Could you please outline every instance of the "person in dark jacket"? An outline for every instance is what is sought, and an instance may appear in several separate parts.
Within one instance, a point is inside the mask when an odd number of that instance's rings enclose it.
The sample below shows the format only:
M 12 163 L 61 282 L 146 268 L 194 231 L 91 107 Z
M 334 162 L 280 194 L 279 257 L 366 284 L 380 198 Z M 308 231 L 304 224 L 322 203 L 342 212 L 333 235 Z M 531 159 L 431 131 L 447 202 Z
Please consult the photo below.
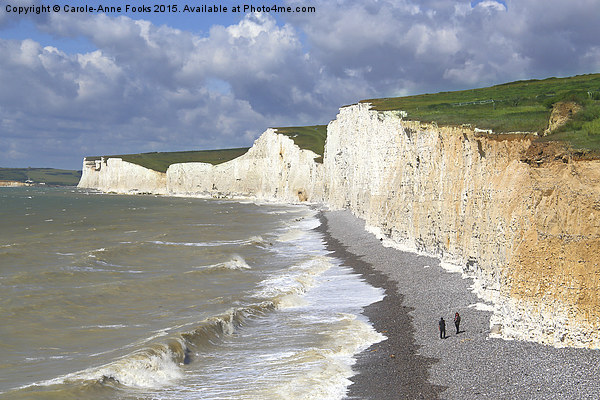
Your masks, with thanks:
M 446 328 L 444 320 L 442 316 L 439 321 L 439 327 L 440 335 L 440 339 L 445 339 L 446 335 L 445 332 L 445 328 Z
M 459 327 L 461 320 L 461 318 L 458 312 L 456 312 L 454 318 L 454 322 L 456 329 L 456 334 L 459 334 Z

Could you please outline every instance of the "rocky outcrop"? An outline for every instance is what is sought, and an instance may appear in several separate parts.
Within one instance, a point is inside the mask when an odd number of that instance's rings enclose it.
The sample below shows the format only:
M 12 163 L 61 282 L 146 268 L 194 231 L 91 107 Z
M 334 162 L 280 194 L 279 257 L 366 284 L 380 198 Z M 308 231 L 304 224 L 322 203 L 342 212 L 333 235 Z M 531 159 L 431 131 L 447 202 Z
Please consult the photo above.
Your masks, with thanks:
M 563 102 L 558 102 L 553 105 L 547 129 L 544 131 L 544 135 L 547 135 L 567 123 L 572 117 L 575 114 L 581 110 L 582 106 L 573 101 L 565 101 Z
M 367 103 L 341 108 L 336 119 L 329 124 L 323 164 L 314 161 L 315 153 L 299 149 L 290 138 L 270 130 L 264 133 L 246 154 L 234 160 L 216 166 L 200 163 L 173 164 L 165 175 L 116 159 L 84 161 L 84 173 L 79 186 L 124 193 L 138 192 L 215 197 L 242 197 L 289 202 L 321 202 L 334 209 L 348 209 L 366 221 L 369 228 L 383 239 L 403 249 L 435 255 L 475 279 L 475 288 L 480 295 L 494 304 L 493 332 L 504 337 L 529 340 L 560 346 L 600 348 L 600 160 L 576 160 L 557 146 L 532 142 L 534 136 L 526 134 L 496 135 L 475 130 L 469 127 L 444 127 L 405 120 L 402 112 L 376 112 Z

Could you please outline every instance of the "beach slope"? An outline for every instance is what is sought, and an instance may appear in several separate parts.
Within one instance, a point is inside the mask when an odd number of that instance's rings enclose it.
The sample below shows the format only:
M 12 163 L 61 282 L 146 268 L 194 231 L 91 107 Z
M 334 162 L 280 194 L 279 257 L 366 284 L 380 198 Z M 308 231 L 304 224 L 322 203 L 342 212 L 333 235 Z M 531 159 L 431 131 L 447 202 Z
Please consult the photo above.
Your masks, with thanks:
M 439 260 L 386 247 L 373 235 L 365 230 L 364 222 L 347 211 L 328 211 L 323 213 L 323 228 L 331 250 L 370 283 L 386 290 L 386 299 L 367 308 L 364 312 L 377 329 L 389 338 L 376 344 L 359 355 L 347 398 L 352 399 L 511 399 L 600 399 L 600 350 L 560 348 L 529 342 L 490 338 L 490 313 L 478 297 L 471 291 L 472 279 L 463 279 L 460 273 L 451 273 L 441 268 Z M 441 316 L 447 321 L 447 339 L 440 339 L 437 322 Z M 462 315 L 460 333 L 456 334 L 452 321 L 455 311 Z

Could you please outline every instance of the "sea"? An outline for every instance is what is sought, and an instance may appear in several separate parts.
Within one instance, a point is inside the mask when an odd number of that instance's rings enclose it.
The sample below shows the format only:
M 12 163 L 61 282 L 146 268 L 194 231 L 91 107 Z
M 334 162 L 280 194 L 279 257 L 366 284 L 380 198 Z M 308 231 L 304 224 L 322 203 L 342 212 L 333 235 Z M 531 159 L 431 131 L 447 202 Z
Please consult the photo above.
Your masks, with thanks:
M 371 286 L 327 249 L 317 210 L 308 206 L 142 195 L 135 196 L 106 194 L 74 188 L 28 187 L 0 189 L 0 399 L 342 399 L 347 391 L 356 354 L 384 339 L 361 313 L 364 307 L 383 298 L 383 290 Z

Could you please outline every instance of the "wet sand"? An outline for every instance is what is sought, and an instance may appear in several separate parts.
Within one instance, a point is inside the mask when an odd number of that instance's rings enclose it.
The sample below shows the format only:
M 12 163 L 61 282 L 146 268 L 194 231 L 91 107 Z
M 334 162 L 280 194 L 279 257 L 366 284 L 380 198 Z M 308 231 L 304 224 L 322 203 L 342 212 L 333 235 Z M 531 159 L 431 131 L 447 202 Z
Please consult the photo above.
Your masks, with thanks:
M 378 330 L 388 338 L 359 354 L 354 369 L 357 373 L 352 379 L 347 398 L 354 399 L 594 399 L 600 398 L 600 350 L 560 349 L 534 343 L 489 338 L 489 326 L 490 312 L 479 310 L 475 305 L 482 302 L 471 290 L 472 281 L 442 269 L 438 259 L 404 252 L 383 246 L 377 238 L 364 230 L 364 223 L 347 211 L 322 212 L 322 228 L 330 250 L 371 284 L 384 289 L 386 294 L 383 300 L 366 308 L 364 313 Z M 446 320 L 446 339 L 439 339 L 438 321 L 441 316 Z M 460 312 L 462 319 L 460 333 L 456 334 L 452 320 L 455 312 Z

